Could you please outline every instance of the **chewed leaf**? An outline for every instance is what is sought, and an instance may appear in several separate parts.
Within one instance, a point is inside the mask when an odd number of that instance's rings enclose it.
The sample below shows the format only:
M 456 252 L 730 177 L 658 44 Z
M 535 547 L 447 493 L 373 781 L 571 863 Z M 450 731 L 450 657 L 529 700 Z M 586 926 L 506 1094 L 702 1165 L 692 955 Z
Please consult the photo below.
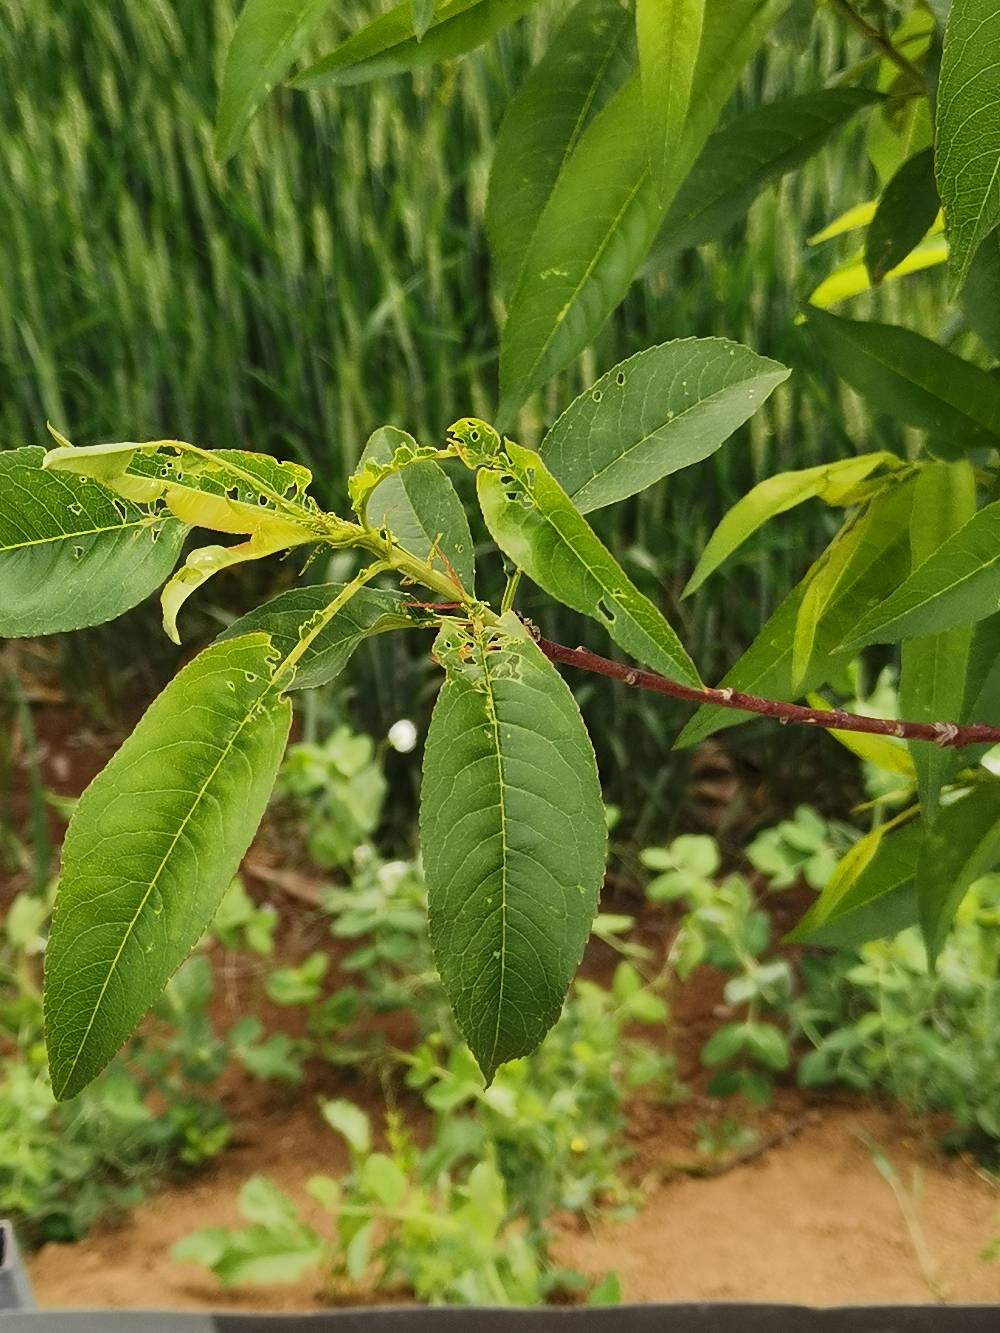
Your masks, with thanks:
M 176 564 L 188 527 L 168 512 L 152 513 L 111 493 L 87 479 L 43 470 L 44 449 L 29 447 L 0 453 L 0 636 L 9 638 L 63 632 L 109 621 L 137 604 L 162 584 Z
M 94 478 L 116 494 L 159 513 L 164 508 L 188 524 L 231 534 L 253 534 L 278 521 L 297 531 L 324 532 L 330 524 L 307 491 L 312 479 L 308 470 L 294 463 L 280 462 L 268 455 L 232 450 L 206 450 L 177 440 L 136 443 L 127 442 L 81 447 L 64 445 L 45 454 L 44 468 Z
M 606 839 L 601 793 L 593 750 L 570 689 L 512 617 L 495 630 L 449 625 L 442 630 L 435 652 L 448 674 L 434 711 L 425 750 L 421 804 L 421 834 L 435 960 L 458 1023 L 488 1081 L 500 1064 L 531 1052 L 557 1017 L 595 917 L 604 868 Z
M 250 842 L 269 797 L 292 719 L 289 700 L 280 697 L 271 677 L 277 655 L 267 635 L 255 634 L 210 647 L 180 672 L 148 710 L 134 732 L 81 797 L 66 836 L 54 916 L 46 954 L 45 997 L 46 1033 L 53 1090 L 58 1098 L 72 1097 L 101 1071 L 130 1034 L 206 929 Z

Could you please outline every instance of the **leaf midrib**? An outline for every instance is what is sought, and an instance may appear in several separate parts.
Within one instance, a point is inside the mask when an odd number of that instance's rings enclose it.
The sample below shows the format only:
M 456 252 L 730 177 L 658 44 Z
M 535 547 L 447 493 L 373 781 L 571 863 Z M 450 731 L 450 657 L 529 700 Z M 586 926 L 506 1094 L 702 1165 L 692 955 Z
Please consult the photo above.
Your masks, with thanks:
M 240 736 L 267 696 L 266 691 L 246 713 L 192 801 L 191 807 L 180 823 L 125 931 L 120 944 L 106 975 L 85 1030 L 79 1041 L 76 1054 L 62 1083 L 63 1089 L 69 1084 L 82 1056 L 111 980 L 115 974 L 125 947 L 131 938 L 136 924 L 145 908 L 173 851 L 223 763 L 228 758 Z
M 508 880 L 509 876 L 505 779 L 495 698 L 484 639 L 480 634 L 477 639 L 487 699 L 486 710 L 490 725 L 496 759 L 501 841 L 501 928 L 500 955 L 500 976 L 497 989 L 496 1017 L 491 1055 L 491 1065 L 495 1064 L 500 1037 L 501 1017 L 503 1013 L 506 978 L 508 909 Z

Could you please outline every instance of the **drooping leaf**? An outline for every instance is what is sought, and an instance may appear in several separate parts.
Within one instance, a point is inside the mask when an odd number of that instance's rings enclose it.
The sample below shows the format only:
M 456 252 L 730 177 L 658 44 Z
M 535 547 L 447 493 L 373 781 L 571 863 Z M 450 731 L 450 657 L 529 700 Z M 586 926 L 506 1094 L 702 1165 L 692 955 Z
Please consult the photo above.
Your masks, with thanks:
M 28 447 L 0 453 L 0 637 L 10 638 L 64 632 L 102 623 L 122 614 L 160 587 L 175 565 L 189 527 L 168 513 L 151 514 L 144 508 L 122 500 L 90 480 L 42 470 L 43 448 Z
M 903 579 L 910 565 L 909 526 L 913 488 L 911 481 L 892 488 L 873 499 L 864 520 L 865 532 L 816 631 L 812 658 L 798 688 L 803 694 L 820 686 L 849 661 L 849 655 L 839 646 L 842 639 L 857 622 L 861 609 L 883 597 Z M 792 647 L 794 628 L 803 596 L 817 568 L 815 563 L 802 581 L 793 589 L 770 617 L 753 643 L 719 684 L 786 702 L 798 697 L 792 682 Z M 717 731 L 743 722 L 752 715 L 716 706 L 702 706 L 689 721 L 675 743 L 678 748 L 693 745 Z
M 637 589 L 547 469 L 539 454 L 506 440 L 504 461 L 498 469 L 484 468 L 477 475 L 477 492 L 487 527 L 500 549 L 550 596 L 597 621 L 619 645 L 637 661 L 673 679 L 696 685 L 700 683 L 696 668 L 668 622 L 652 602 Z
M 919 820 L 911 819 L 900 828 L 889 832 L 876 829 L 848 852 L 819 898 L 788 938 L 792 941 L 831 947 L 854 947 L 869 940 L 895 934 L 919 920 L 915 879 L 924 833 Z
M 967 447 L 996 447 L 1000 433 L 1000 383 L 984 371 L 909 329 L 863 321 L 852 321 L 810 308 L 807 326 L 825 359 L 856 391 L 896 419 L 956 441 Z
M 494 34 L 515 21 L 531 6 L 534 0 L 440 0 L 434 5 L 431 20 L 420 39 L 415 36 L 411 0 L 403 1 L 381 14 L 327 55 L 308 67 L 290 82 L 298 88 L 353 85 L 431 65 L 463 55 L 489 40 Z
M 409 607 L 406 596 L 398 591 L 360 588 L 314 639 L 298 662 L 288 689 L 316 688 L 329 683 L 340 674 L 353 654 L 365 639 L 391 630 L 417 627 L 426 622 L 419 610 Z M 282 593 L 237 620 L 218 637 L 221 642 L 259 631 L 267 633 L 283 659 L 289 654 L 319 614 L 343 591 L 346 585 L 331 583 L 294 588 Z
M 689 595 L 758 529 L 771 519 L 810 499 L 819 497 L 834 505 L 839 504 L 860 483 L 881 467 L 898 468 L 899 460 L 886 450 L 803 469 L 774 475 L 758 484 L 727 512 L 712 534 L 685 589 L 685 596 Z
M 966 673 L 972 637 L 971 627 L 963 627 L 911 640 L 903 645 L 899 702 L 901 716 L 916 722 L 958 721 L 961 717 L 966 687 Z M 976 514 L 976 487 L 974 470 L 968 462 L 933 464 L 921 469 L 916 479 L 911 527 L 911 546 L 914 569 L 919 567 Z M 959 752 L 914 740 L 909 746 L 916 767 L 923 821 L 933 823 L 942 786 L 956 772 L 961 761 Z
M 586 126 L 635 68 L 634 16 L 616 0 L 579 0 L 551 40 L 545 53 L 508 105 L 495 144 L 485 215 L 497 288 L 507 297 L 514 290 L 531 238 L 561 170 L 572 154 Z
M 933 962 L 939 954 L 956 911 L 971 884 L 1000 861 L 1000 781 L 981 783 L 968 795 L 942 809 L 933 827 L 926 831 L 916 871 L 920 921 L 929 959 Z
M 855 115 L 878 100 L 878 94 L 859 89 L 833 88 L 785 99 L 749 110 L 712 134 L 679 191 L 653 243 L 649 265 L 658 265 L 675 252 L 717 239 L 745 215 L 762 188 L 807 162 Z
M 505 430 L 528 395 L 586 346 L 624 295 L 651 244 L 666 207 L 704 145 L 743 68 L 789 0 L 732 0 L 724 6 L 712 6 L 706 14 L 690 107 L 682 140 L 672 157 L 670 178 L 658 191 L 650 176 L 640 81 L 637 76 L 625 84 L 588 126 L 555 185 L 529 246 L 502 335 L 500 363 L 501 398 L 498 419 Z
M 215 153 L 224 162 L 237 151 L 254 116 L 273 88 L 281 82 L 308 37 L 330 6 L 332 0 L 246 0 L 227 52 L 219 98 L 216 128 Z
M 981 510 L 941 545 L 888 597 L 859 620 L 845 647 L 856 650 L 872 642 L 894 642 L 968 626 L 990 615 L 1000 603 L 1000 502 L 995 502 Z
M 53 1090 L 58 1098 L 72 1097 L 101 1071 L 133 1030 L 203 933 L 235 873 L 266 806 L 288 734 L 292 709 L 271 684 L 276 654 L 266 634 L 255 634 L 210 647 L 180 672 L 149 709 L 132 734 L 79 800 L 66 836 L 56 905 L 46 956 L 45 1001 L 47 1043 Z
M 872 282 L 877 284 L 904 260 L 932 227 L 940 207 L 934 175 L 934 154 L 930 147 L 908 160 L 891 179 L 884 190 L 866 236 L 865 264 Z
M 636 28 L 649 160 L 654 184 L 662 200 L 672 193 L 672 160 L 681 143 L 690 105 L 706 9 L 706 0 L 636 0 Z
M 463 587 L 470 592 L 474 587 L 474 545 L 464 508 L 450 480 L 439 464 L 429 460 L 410 464 L 387 476 L 375 488 L 367 504 L 367 520 L 374 526 L 388 528 L 404 549 L 425 560 L 436 553 L 458 577 Z M 387 425 L 374 432 L 368 441 L 359 463 L 359 474 L 371 463 L 388 466 L 400 449 L 417 449 L 416 442 L 405 432 Z
M 550 471 L 583 514 L 627 497 L 715 452 L 762 404 L 790 373 L 787 368 L 729 340 L 688 338 L 646 349 L 617 365 L 571 403 L 543 439 L 539 451 Z
M 530 1053 L 557 1017 L 595 916 L 606 851 L 603 805 L 592 747 L 568 687 L 511 616 L 505 626 L 487 630 L 446 626 L 435 650 L 448 675 L 436 705 L 426 743 L 421 802 L 421 841 L 428 891 L 431 937 L 438 969 L 461 1031 L 489 1082 L 500 1063 Z
M 952 255 L 952 293 L 960 291 L 977 248 L 988 233 L 1000 224 L 1000 96 L 997 77 L 997 52 L 1000 47 L 1000 10 L 993 0 L 953 0 L 945 32 L 936 110 L 936 157 L 938 184 L 948 221 Z

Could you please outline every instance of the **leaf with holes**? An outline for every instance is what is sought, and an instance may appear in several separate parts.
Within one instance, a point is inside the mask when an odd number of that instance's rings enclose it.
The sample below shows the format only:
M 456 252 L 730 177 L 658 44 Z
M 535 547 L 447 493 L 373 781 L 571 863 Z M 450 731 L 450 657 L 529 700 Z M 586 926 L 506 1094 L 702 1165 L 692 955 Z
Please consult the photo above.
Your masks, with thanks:
M 491 247 L 496 285 L 508 297 L 515 287 L 529 243 L 552 189 L 587 125 L 635 69 L 634 18 L 617 0 L 579 0 L 549 43 L 545 53 L 508 105 L 495 144 L 486 208 L 486 225 Z
M 639 662 L 675 680 L 694 685 L 701 684 L 696 668 L 672 628 L 657 608 L 634 585 L 549 472 L 539 454 L 505 440 L 506 458 L 498 469 L 482 469 L 477 476 L 477 492 L 487 527 L 500 549 L 550 596 L 599 622 L 619 646 Z
M 938 183 L 949 227 L 953 293 L 961 288 L 977 249 L 988 233 L 1000 224 L 1000 81 L 997 76 L 1000 45 L 1000 10 L 994 0 L 953 0 L 945 32 L 936 110 L 936 158 Z
M 593 750 L 570 690 L 512 616 L 495 630 L 444 626 L 434 652 L 448 674 L 434 710 L 425 748 L 420 825 L 434 956 L 459 1027 L 489 1083 L 500 1064 L 531 1052 L 555 1021 L 584 948 L 596 912 L 606 853 L 603 805 Z
M 438 463 L 425 460 L 410 463 L 387 475 L 374 488 L 366 505 L 367 520 L 374 527 L 386 527 L 403 548 L 423 560 L 435 554 L 454 573 L 467 591 L 473 591 L 475 567 L 473 541 L 464 508 L 450 480 Z M 359 463 L 357 476 L 362 476 L 367 465 L 390 466 L 401 451 L 417 450 L 416 442 L 405 432 L 387 425 L 374 432 L 368 441 Z
M 617 365 L 572 402 L 543 439 L 539 451 L 550 471 L 583 514 L 630 496 L 714 453 L 767 399 L 791 373 L 786 367 L 723 338 L 688 338 L 644 350 Z
M 217 114 L 215 152 L 220 161 L 225 161 L 237 151 L 254 116 L 273 88 L 281 82 L 308 36 L 331 6 L 331 0 L 248 0 L 242 10 L 226 55 Z
M 421 37 L 415 35 L 411 0 L 402 0 L 354 34 L 332 52 L 311 65 L 290 82 L 298 88 L 353 85 L 453 59 L 478 47 L 503 28 L 516 21 L 532 4 L 534 0 L 439 0 Z
M 0 637 L 19 637 L 63 632 L 110 621 L 143 600 L 169 577 L 189 528 L 169 513 L 151 514 L 146 508 L 118 498 L 89 479 L 42 470 L 43 448 L 29 447 L 0 453 Z
M 291 708 L 271 684 L 276 654 L 267 635 L 255 634 L 211 646 L 182 670 L 151 706 L 130 737 L 80 798 L 66 835 L 52 927 L 46 952 L 45 993 L 46 1034 L 53 1090 L 60 1100 L 74 1096 L 108 1064 L 203 934 L 234 875 L 261 818 L 274 781 L 290 727 Z
M 410 606 L 404 594 L 395 591 L 360 588 L 314 639 L 296 665 L 294 677 L 287 685 L 288 689 L 316 688 L 329 683 L 341 673 L 353 654 L 367 638 L 393 630 L 418 627 L 434 623 L 416 608 Z M 257 632 L 267 633 L 283 659 L 294 649 L 318 616 L 346 588 L 345 584 L 331 583 L 292 588 L 236 620 L 218 639 L 227 640 Z

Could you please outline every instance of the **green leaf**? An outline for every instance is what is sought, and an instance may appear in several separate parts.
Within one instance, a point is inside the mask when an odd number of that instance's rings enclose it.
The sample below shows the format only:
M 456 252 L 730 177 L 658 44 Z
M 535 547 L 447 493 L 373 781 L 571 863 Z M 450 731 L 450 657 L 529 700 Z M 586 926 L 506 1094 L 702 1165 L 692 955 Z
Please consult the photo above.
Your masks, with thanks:
M 961 718 L 966 688 L 966 675 L 972 637 L 972 628 L 961 628 L 914 639 L 903 645 L 899 703 L 901 716 L 916 722 L 955 721 Z M 974 470 L 967 462 L 932 464 L 922 469 L 916 479 L 910 541 L 915 569 L 976 514 L 976 487 Z M 955 774 L 961 762 L 960 752 L 913 740 L 909 746 L 916 770 L 923 818 L 929 824 L 935 818 L 941 787 Z
M 819 497 L 834 505 L 839 504 L 863 481 L 881 466 L 896 467 L 899 461 L 892 453 L 880 451 L 801 470 L 777 474 L 759 483 L 726 513 L 711 536 L 684 591 L 684 596 L 689 596 L 758 529 L 773 518 L 810 499 Z
M 936 110 L 936 153 L 938 184 L 948 223 L 952 257 L 951 270 L 953 292 L 960 290 L 979 244 L 1000 222 L 1000 99 L 997 76 L 997 52 L 1000 47 L 1000 12 L 994 0 L 953 0 L 945 32 Z
M 445 471 L 433 460 L 411 464 L 388 476 L 377 485 L 368 501 L 367 518 L 372 526 L 388 529 L 404 549 L 424 560 L 436 552 L 457 576 L 466 591 L 473 591 L 475 565 L 473 541 L 464 507 Z M 389 465 L 399 449 L 418 448 L 412 436 L 389 425 L 373 432 L 359 462 L 359 473 L 370 463 Z
M 912 483 L 904 483 L 874 497 L 864 518 L 865 538 L 857 544 L 849 566 L 817 628 L 812 658 L 798 688 L 803 694 L 816 688 L 845 666 L 849 659 L 839 642 L 856 623 L 862 608 L 873 604 L 899 584 L 909 568 L 909 522 L 913 490 Z M 792 685 L 792 648 L 794 628 L 804 594 L 819 565 L 818 561 L 771 615 L 755 641 L 719 684 L 783 701 L 793 700 L 799 692 Z M 715 706 L 701 707 L 681 732 L 675 745 L 679 748 L 695 744 L 715 732 L 746 720 L 752 715 Z
M 293 79 L 292 86 L 300 88 L 353 85 L 421 68 L 460 56 L 481 45 L 503 28 L 517 20 L 532 4 L 534 0 L 439 0 L 434 6 L 431 21 L 420 39 L 415 36 L 411 0 L 402 0 Z
M 0 452 L 0 637 L 10 638 L 63 632 L 101 623 L 121 615 L 161 585 L 176 564 L 188 527 L 168 513 L 154 515 L 132 503 L 119 500 L 92 481 L 42 470 L 44 450 L 38 446 Z
M 920 921 L 929 959 L 933 963 L 940 952 L 957 909 L 971 884 L 1000 861 L 1000 782 L 994 780 L 980 785 L 968 795 L 943 809 L 933 826 L 926 834 L 920 854 L 916 874 Z
M 500 470 L 482 469 L 477 476 L 477 492 L 487 527 L 500 549 L 540 587 L 555 599 L 596 620 L 632 658 L 669 677 L 695 686 L 701 682 L 696 669 L 670 625 L 655 606 L 634 585 L 550 473 L 537 453 L 505 440 L 506 459 Z
M 550 471 L 583 514 L 640 492 L 664 477 L 712 455 L 751 416 L 790 373 L 787 368 L 729 340 L 687 338 L 644 350 L 617 365 L 571 403 L 542 441 L 539 451 Z
M 690 105 L 705 15 L 706 0 L 636 0 L 636 25 L 648 153 L 653 180 L 662 199 L 673 193 L 672 163 L 682 139 Z
M 862 733 L 830 728 L 825 733 L 862 760 L 886 772 L 900 776 L 915 784 L 916 776 L 914 761 L 908 749 L 902 741 L 890 736 Z M 829 712 L 831 704 L 816 692 L 810 692 L 807 699 L 810 708 Z
M 216 126 L 215 153 L 220 162 L 229 159 L 240 147 L 250 122 L 274 87 L 281 82 L 305 41 L 331 5 L 331 0 L 246 0 L 227 52 L 220 91 Z
M 916 922 L 918 918 L 915 878 L 918 858 L 924 842 L 924 830 L 919 820 L 911 819 L 899 829 L 883 834 L 882 828 L 874 831 L 849 851 L 840 864 L 845 870 L 835 873 L 813 906 L 787 938 L 791 941 L 831 947 L 854 947 L 869 940 L 892 935 Z
M 852 321 L 809 307 L 807 326 L 827 363 L 859 393 L 898 420 L 954 440 L 966 448 L 997 446 L 1000 429 L 1000 382 L 982 370 L 908 329 L 864 321 Z
M 994 502 L 978 512 L 939 547 L 887 598 L 868 612 L 855 626 L 845 647 L 852 652 L 871 643 L 900 641 L 970 625 L 992 614 L 1000 600 L 1000 502 Z
M 704 145 L 743 68 L 789 0 L 732 0 L 724 6 L 713 6 L 706 15 L 688 118 L 682 138 L 672 158 L 670 178 L 658 191 L 651 178 L 640 81 L 637 76 L 624 85 L 591 122 L 562 171 L 532 237 L 502 335 L 500 362 L 501 401 L 498 418 L 505 428 L 529 394 L 570 361 L 589 342 L 624 295 L 651 244 L 666 207 Z
M 299 660 L 288 689 L 316 688 L 329 683 L 342 672 L 350 658 L 365 639 L 392 630 L 417 627 L 426 622 L 419 611 L 409 607 L 405 595 L 395 591 L 360 588 L 316 637 Z M 249 633 L 262 632 L 269 634 L 282 659 L 289 654 L 320 612 L 345 590 L 345 584 L 320 584 L 290 589 L 238 619 L 219 636 L 219 641 L 232 639 Z
M 602 798 L 593 751 L 571 691 L 511 616 L 502 628 L 467 632 L 459 625 L 443 627 L 435 653 L 448 673 L 432 717 L 425 750 L 421 807 L 421 840 L 428 891 L 431 937 L 437 966 L 460 1028 L 488 1082 L 500 1064 L 531 1052 L 557 1017 L 595 916 L 606 851 Z
M 615 0 L 579 0 L 550 41 L 547 50 L 508 105 L 495 144 L 485 215 L 497 288 L 507 297 L 514 290 L 531 237 L 558 177 L 573 152 L 586 126 L 635 68 L 634 19 L 628 9 Z
M 813 656 L 818 628 L 826 611 L 866 534 L 865 524 L 855 516 L 843 525 L 817 563 L 816 569 L 805 590 L 796 618 L 792 648 L 792 689 L 799 693 Z
M 433 19 L 435 0 L 411 0 L 411 11 L 413 31 L 418 41 L 422 40 Z
M 370 1151 L 371 1141 L 371 1131 L 369 1118 L 364 1111 L 353 1103 L 343 1099 L 331 1099 L 321 1102 L 321 1112 L 328 1125 L 344 1137 L 353 1154 L 364 1155 Z
M 872 283 L 877 284 L 904 260 L 932 227 L 940 207 L 935 181 L 933 149 L 927 148 L 909 159 L 897 172 L 886 186 L 866 235 L 865 264 Z
M 969 323 L 995 358 L 1000 358 L 1000 230 L 995 230 L 981 244 L 969 269 L 969 274 L 961 295 L 962 309 Z
M 754 199 L 765 186 L 804 164 L 852 117 L 878 100 L 878 94 L 859 89 L 833 88 L 785 99 L 749 110 L 712 134 L 675 198 L 653 244 L 649 265 L 659 265 L 677 251 L 718 239 L 746 215 Z
M 54 917 L 46 956 L 45 1013 L 52 1086 L 57 1098 L 70 1098 L 96 1076 L 118 1050 L 204 932 L 233 877 L 263 813 L 287 739 L 292 709 L 271 684 L 275 653 L 267 636 L 258 634 L 210 647 L 180 672 L 148 710 L 133 733 L 81 797 L 66 834 Z

